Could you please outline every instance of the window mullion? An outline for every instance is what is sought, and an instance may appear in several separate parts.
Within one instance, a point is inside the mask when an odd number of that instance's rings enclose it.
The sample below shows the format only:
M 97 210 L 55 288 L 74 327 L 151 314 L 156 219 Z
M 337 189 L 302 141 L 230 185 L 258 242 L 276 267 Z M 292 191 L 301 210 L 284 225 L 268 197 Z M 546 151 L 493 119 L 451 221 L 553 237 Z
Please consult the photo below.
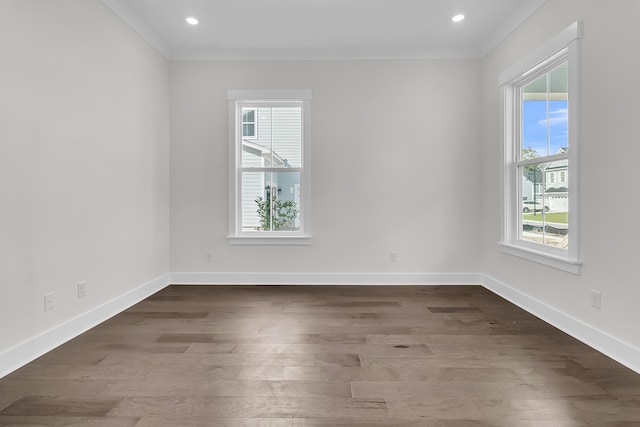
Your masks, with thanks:
M 273 173 L 269 173 L 269 182 L 267 191 L 269 202 L 269 231 L 274 231 L 273 223 L 274 219 L 274 208 L 273 210 L 274 202 L 274 198 L 277 190 L 273 184 Z

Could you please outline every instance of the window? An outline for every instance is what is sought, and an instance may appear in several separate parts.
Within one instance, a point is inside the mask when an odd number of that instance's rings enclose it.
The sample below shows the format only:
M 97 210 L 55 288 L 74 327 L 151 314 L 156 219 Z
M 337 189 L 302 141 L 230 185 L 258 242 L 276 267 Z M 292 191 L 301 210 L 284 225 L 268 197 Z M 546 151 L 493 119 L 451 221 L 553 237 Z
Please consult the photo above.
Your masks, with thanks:
M 577 229 L 578 211 L 576 172 L 577 168 L 578 132 L 579 49 L 580 23 L 575 23 L 523 61 L 500 75 L 500 83 L 503 96 L 503 140 L 504 144 L 503 193 L 503 223 L 501 243 L 504 252 L 577 274 L 580 270 Z M 567 175 L 570 168 L 573 172 Z
M 309 209 L 310 185 L 309 160 L 310 133 L 309 118 L 311 91 L 255 91 L 229 90 L 228 94 L 229 106 L 230 176 L 229 204 L 230 208 L 229 244 L 310 244 Z
M 257 138 L 257 108 L 242 108 L 242 137 L 249 139 L 253 139 Z

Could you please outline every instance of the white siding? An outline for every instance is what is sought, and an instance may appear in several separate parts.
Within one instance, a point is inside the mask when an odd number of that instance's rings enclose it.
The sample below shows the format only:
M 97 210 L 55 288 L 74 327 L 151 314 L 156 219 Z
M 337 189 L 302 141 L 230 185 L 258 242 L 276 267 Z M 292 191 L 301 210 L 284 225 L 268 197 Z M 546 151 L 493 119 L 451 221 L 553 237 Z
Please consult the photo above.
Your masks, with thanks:
M 253 139 L 252 142 L 260 145 L 270 150 L 271 148 L 271 108 L 259 108 L 257 114 L 258 112 L 257 125 L 257 139 Z
M 257 205 L 255 199 L 263 195 L 264 181 L 264 173 L 251 172 L 249 173 L 243 173 L 242 182 L 242 229 L 256 229 L 259 225 L 259 218 L 257 214 Z M 243 147 L 242 158 L 242 162 L 245 167 L 259 167 L 265 165 L 260 152 L 254 149 Z
M 301 167 L 302 122 L 301 124 L 302 112 L 300 107 L 263 107 L 258 109 L 258 138 L 252 141 L 267 148 L 282 159 L 286 159 L 288 164 L 292 167 Z M 273 166 L 283 166 L 276 161 Z M 271 166 L 271 162 L 267 162 L 266 166 Z
M 272 133 L 273 139 L 272 146 L 272 150 L 282 158 L 287 160 L 288 164 L 292 167 L 301 167 L 301 159 L 302 127 L 301 122 L 302 116 L 301 107 L 288 107 L 286 108 L 274 108 L 272 111 Z

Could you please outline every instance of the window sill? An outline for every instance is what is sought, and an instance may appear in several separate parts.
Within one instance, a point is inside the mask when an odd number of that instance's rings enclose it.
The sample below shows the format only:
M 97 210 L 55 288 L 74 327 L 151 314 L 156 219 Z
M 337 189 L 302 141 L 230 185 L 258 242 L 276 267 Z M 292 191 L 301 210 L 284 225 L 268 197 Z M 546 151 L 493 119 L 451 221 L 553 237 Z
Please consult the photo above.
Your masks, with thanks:
M 582 262 L 578 260 L 572 260 L 540 251 L 536 251 L 531 249 L 508 243 L 502 242 L 497 242 L 501 247 L 501 251 L 504 253 L 522 258 L 557 269 L 574 274 L 580 275 Z
M 304 235 L 294 236 L 288 235 L 290 236 L 228 236 L 227 240 L 230 245 L 271 245 L 275 246 L 279 245 L 283 245 L 306 246 L 311 245 L 311 235 Z

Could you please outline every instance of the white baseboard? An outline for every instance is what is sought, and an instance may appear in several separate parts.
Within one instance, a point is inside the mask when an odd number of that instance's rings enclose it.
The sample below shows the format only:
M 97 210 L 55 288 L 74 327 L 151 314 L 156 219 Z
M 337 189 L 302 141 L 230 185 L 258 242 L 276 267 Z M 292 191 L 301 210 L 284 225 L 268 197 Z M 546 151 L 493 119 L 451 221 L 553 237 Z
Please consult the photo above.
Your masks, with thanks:
M 90 329 L 171 284 L 224 285 L 257 284 L 302 285 L 481 285 L 579 340 L 635 371 L 640 373 L 640 349 L 639 349 L 562 312 L 489 276 L 478 273 L 281 273 L 207 273 L 179 272 L 162 275 L 132 290 L 9 349 L 0 354 L 0 379 L 10 373 L 49 351 Z
M 171 274 L 171 283 L 187 285 L 268 285 L 272 284 L 283 285 L 428 285 L 432 284 L 453 285 L 480 285 L 482 281 L 482 275 L 477 273 L 226 273 L 204 272 L 177 272 Z
M 562 312 L 489 276 L 483 275 L 483 286 L 495 293 L 575 338 L 622 364 L 636 372 L 640 373 L 640 349 L 622 341 L 615 337 Z
M 170 281 L 168 273 L 156 278 L 76 317 L 69 320 L 0 353 L 0 378 L 1 378 L 59 346 L 123 311 L 169 285 Z

